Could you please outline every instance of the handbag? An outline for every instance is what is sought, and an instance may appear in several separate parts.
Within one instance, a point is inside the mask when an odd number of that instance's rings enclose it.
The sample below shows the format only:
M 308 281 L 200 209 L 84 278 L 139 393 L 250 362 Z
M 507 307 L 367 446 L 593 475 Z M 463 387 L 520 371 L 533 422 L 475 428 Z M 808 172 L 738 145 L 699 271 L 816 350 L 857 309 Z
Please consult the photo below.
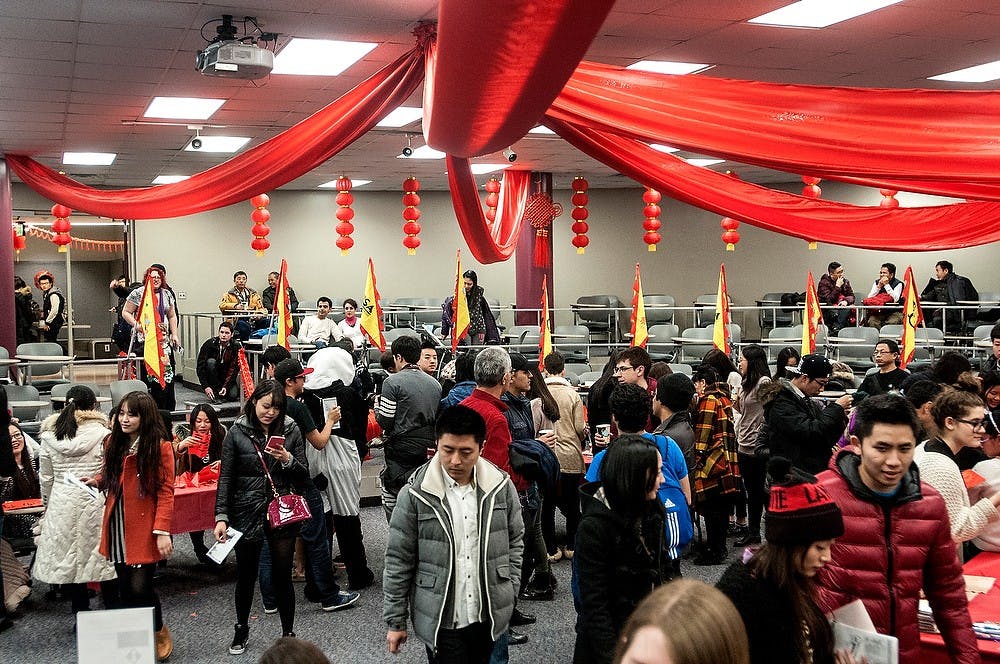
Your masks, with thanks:
M 254 444 L 255 449 L 262 463 L 264 471 L 275 497 L 269 504 L 267 510 L 268 519 L 272 528 L 279 528 L 310 519 L 312 516 L 306 500 L 301 496 L 293 493 L 279 494 L 268 470 L 267 465 L 259 448 Z

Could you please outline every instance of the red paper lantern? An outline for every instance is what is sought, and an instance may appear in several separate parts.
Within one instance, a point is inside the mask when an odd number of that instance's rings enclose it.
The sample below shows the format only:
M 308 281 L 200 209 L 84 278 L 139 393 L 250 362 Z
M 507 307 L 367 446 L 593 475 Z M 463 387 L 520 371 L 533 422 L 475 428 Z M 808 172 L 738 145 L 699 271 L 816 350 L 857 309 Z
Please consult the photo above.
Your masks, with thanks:
M 18 254 L 24 249 L 26 248 L 26 239 L 23 234 L 19 234 L 16 228 L 12 227 L 13 243 L 13 247 Z
M 643 200 L 646 204 L 644 208 L 644 215 L 646 218 L 642 226 L 646 231 L 643 237 L 643 241 L 647 244 L 648 251 L 655 252 L 657 244 L 662 240 L 661 235 L 657 232 L 661 226 L 659 218 L 662 210 L 658 204 L 661 200 L 661 194 L 653 188 L 647 188 L 643 195 Z
M 67 246 L 73 241 L 69 234 L 71 230 L 71 225 L 68 217 L 72 214 L 72 210 L 66 206 L 61 204 L 56 204 L 51 207 L 51 212 L 55 219 L 52 226 L 52 230 L 55 234 L 51 241 L 58 246 L 58 252 L 63 253 L 67 251 Z
M 415 255 L 416 249 L 421 243 L 417 236 L 421 230 L 421 226 L 417 222 L 421 216 L 418 206 L 420 202 L 419 192 L 420 184 L 416 177 L 410 176 L 403 181 L 402 186 L 404 194 L 402 200 L 404 207 L 402 214 L 404 220 L 403 231 L 405 235 L 403 243 L 408 255 Z
M 588 190 L 590 185 L 584 177 L 576 176 L 572 183 L 573 194 L 571 201 L 574 206 L 571 216 L 575 221 L 570 228 L 575 234 L 571 242 L 577 250 L 577 254 L 585 254 L 585 248 L 589 245 L 589 239 L 586 234 L 590 228 L 585 220 L 589 218 L 589 212 L 586 207 L 589 202 Z
M 335 200 L 338 206 L 335 216 L 339 222 L 335 229 L 339 236 L 336 242 L 336 246 L 341 249 L 341 255 L 347 255 L 354 244 L 354 240 L 349 236 L 354 232 L 354 226 L 350 222 L 354 219 L 355 211 L 350 207 L 355 200 L 350 192 L 353 183 L 348 176 L 342 175 L 336 182 L 338 193 Z
M 894 197 L 898 194 L 898 190 L 884 189 L 879 189 L 880 193 L 883 197 L 879 205 L 884 208 L 899 208 L 899 201 Z
M 416 249 L 420 246 L 421 240 L 415 235 L 407 235 L 403 240 L 403 244 L 406 248 L 409 255 L 415 254 Z
M 821 179 L 813 176 L 802 176 L 802 180 L 805 185 L 802 191 L 802 195 L 803 197 L 815 199 L 820 197 L 822 193 L 821 189 L 818 185 Z
M 251 231 L 254 238 L 251 243 L 251 247 L 256 253 L 257 257 L 263 257 L 265 250 L 269 248 L 270 244 L 266 237 L 270 232 L 270 228 L 266 225 L 271 217 L 270 213 L 266 208 L 269 204 L 269 196 L 266 194 L 260 194 L 253 196 L 250 200 L 251 204 L 254 208 L 251 214 L 251 219 L 254 223 Z
M 501 186 L 500 182 L 497 178 L 493 177 L 485 183 L 484 188 L 488 193 L 499 193 Z
M 739 226 L 739 221 L 725 216 L 721 221 L 721 226 L 725 232 L 722 234 L 721 238 L 726 244 L 726 251 L 735 251 L 735 245 L 740 241 L 740 236 L 737 230 Z

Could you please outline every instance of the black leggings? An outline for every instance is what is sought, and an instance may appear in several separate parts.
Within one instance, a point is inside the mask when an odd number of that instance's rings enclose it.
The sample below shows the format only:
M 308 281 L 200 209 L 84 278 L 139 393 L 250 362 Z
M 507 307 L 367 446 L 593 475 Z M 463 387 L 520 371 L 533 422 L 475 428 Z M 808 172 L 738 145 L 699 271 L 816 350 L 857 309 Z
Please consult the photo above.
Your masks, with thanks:
M 556 553 L 557 547 L 554 516 L 557 506 L 565 517 L 566 527 L 566 549 L 574 549 L 576 533 L 580 519 L 580 508 L 579 491 L 581 474 L 571 473 L 561 473 L 558 485 L 553 495 L 545 495 L 542 513 L 542 530 L 547 550 L 550 555 Z
M 765 490 L 765 481 L 767 460 L 753 455 L 738 453 L 738 462 L 741 474 L 744 480 L 747 497 L 749 535 L 754 536 L 760 536 L 761 520 L 767 497 Z
M 163 626 L 162 611 L 159 598 L 154 588 L 154 575 L 157 564 L 130 565 L 122 563 L 115 563 L 114 565 L 118 578 L 121 608 L 154 607 L 154 626 L 156 631 L 160 631 Z
M 90 598 L 88 584 L 84 583 L 63 584 L 64 592 L 68 594 L 71 601 L 72 613 L 90 610 Z M 116 579 L 100 582 L 102 598 L 105 610 L 119 608 L 119 598 L 118 583 Z
M 264 527 L 272 563 L 272 582 L 284 635 L 293 632 L 295 604 L 291 578 L 295 537 L 274 537 L 270 528 Z M 235 546 L 237 569 L 237 577 L 235 587 L 235 602 L 238 625 L 247 626 L 259 570 L 259 564 L 263 542 L 241 539 Z

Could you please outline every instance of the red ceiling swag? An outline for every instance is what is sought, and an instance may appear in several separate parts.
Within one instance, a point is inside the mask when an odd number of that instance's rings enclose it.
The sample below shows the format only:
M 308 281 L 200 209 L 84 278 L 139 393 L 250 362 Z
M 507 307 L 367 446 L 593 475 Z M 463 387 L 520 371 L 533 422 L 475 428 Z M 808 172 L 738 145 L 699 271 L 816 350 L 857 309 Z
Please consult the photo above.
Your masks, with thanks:
M 517 244 L 518 236 L 526 207 L 530 182 L 530 171 L 508 169 L 504 171 L 496 217 L 492 222 L 485 217 L 475 181 L 468 160 L 448 155 L 446 161 L 449 182 L 455 214 L 466 242 L 476 260 L 483 264 L 489 264 L 507 260 L 512 256 Z
M 145 219 L 179 217 L 222 207 L 247 200 L 260 192 L 273 190 L 314 169 L 364 134 L 383 117 L 402 103 L 417 89 L 424 75 L 424 44 L 419 44 L 415 49 L 380 70 L 337 100 L 273 138 L 219 165 L 177 183 L 153 187 L 116 190 L 101 190 L 83 185 L 25 156 L 7 155 L 6 159 L 16 174 L 31 188 L 47 198 L 93 215 L 116 218 Z
M 683 160 L 655 150 L 639 141 L 606 132 L 570 125 L 547 116 L 545 124 L 578 149 L 646 186 L 651 186 L 682 202 L 726 216 L 737 218 L 764 229 L 807 240 L 877 250 L 922 251 L 976 246 L 1000 240 L 1000 226 L 995 222 L 1000 215 L 1000 203 L 985 202 L 965 203 L 935 207 L 898 208 L 864 207 L 804 197 L 760 187 L 705 168 L 693 166 Z
M 499 151 L 520 139 L 536 124 L 577 66 L 614 4 L 614 0 L 547 0 L 543 2 L 524 2 L 520 0 L 441 0 L 438 10 L 437 41 L 429 56 L 424 98 L 424 135 L 430 147 L 462 157 L 471 157 Z
M 578 125 L 780 170 L 823 177 L 883 178 L 878 186 L 906 189 L 905 184 L 887 180 L 915 180 L 926 188 L 937 182 L 989 184 L 993 196 L 1000 190 L 1000 146 L 994 137 L 1000 134 L 1000 92 L 872 89 L 775 84 L 697 76 L 673 76 L 637 71 L 582 61 L 547 113 L 551 117 Z

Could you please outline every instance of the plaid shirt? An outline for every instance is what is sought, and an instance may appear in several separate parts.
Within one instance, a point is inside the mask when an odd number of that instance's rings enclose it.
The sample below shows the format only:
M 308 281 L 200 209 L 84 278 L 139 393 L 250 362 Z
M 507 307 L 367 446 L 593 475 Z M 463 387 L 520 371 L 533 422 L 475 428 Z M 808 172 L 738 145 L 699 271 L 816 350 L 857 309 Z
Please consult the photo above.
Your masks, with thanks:
M 737 462 L 737 445 L 733 422 L 732 405 L 729 385 L 723 381 L 708 387 L 699 401 L 695 425 L 695 454 L 694 487 L 697 499 L 707 499 L 717 497 L 725 493 L 732 493 L 739 485 L 739 468 Z

